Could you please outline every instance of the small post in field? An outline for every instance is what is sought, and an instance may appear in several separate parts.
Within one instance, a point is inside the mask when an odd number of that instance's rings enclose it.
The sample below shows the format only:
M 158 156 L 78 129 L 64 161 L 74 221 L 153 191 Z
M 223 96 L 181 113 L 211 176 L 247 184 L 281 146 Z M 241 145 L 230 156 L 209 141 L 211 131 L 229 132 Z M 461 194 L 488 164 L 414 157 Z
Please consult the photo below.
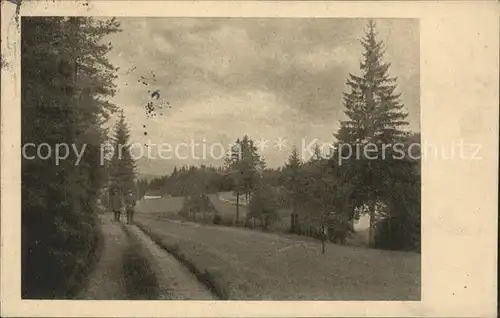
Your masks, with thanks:
M 325 247 L 326 236 L 327 238 L 326 228 L 323 223 L 321 230 L 322 230 L 321 232 L 322 248 L 322 254 L 325 254 L 326 246 Z

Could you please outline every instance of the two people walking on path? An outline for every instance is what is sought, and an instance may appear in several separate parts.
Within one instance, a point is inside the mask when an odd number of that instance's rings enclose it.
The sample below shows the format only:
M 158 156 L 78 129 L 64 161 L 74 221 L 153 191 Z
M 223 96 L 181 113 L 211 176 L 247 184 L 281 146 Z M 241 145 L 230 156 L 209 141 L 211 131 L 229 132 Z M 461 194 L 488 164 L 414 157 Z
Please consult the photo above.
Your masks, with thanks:
M 120 190 L 114 190 L 112 194 L 111 201 L 111 207 L 114 214 L 114 221 L 120 221 L 121 211 L 124 206 L 127 217 L 127 223 L 130 224 L 133 222 L 134 208 L 136 204 L 136 200 L 131 190 L 125 196 L 121 195 Z

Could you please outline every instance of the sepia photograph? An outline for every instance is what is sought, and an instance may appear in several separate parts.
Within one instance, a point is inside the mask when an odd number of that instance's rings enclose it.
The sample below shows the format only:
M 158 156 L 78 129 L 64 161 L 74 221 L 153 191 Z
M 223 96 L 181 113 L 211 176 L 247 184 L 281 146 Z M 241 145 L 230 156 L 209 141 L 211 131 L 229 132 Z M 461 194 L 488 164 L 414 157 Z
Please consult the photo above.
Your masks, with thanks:
M 420 300 L 420 198 L 419 25 L 417 19 L 169 18 L 25 17 L 21 18 L 22 213 L 22 298 L 230 300 Z
M 498 132 L 498 81 L 486 61 L 498 54 L 498 40 L 484 31 L 491 15 L 478 9 L 469 26 L 460 26 L 466 10 L 424 16 L 424 8 L 417 14 L 367 9 L 360 14 L 327 4 L 311 4 L 311 14 L 302 3 L 255 3 L 255 11 L 239 14 L 222 8 L 251 8 L 252 1 L 239 3 L 189 4 L 176 6 L 168 1 L 130 11 L 134 4 L 85 1 L 51 4 L 4 1 L 1 5 L 12 12 L 9 22 L 2 22 L 2 303 L 11 298 L 9 309 L 34 301 L 42 306 L 67 306 L 69 315 L 108 315 L 153 316 L 168 312 L 169 316 L 371 316 L 438 316 L 492 313 L 488 296 L 479 296 L 479 290 L 493 294 L 493 239 L 497 232 L 492 175 L 499 148 L 486 133 Z

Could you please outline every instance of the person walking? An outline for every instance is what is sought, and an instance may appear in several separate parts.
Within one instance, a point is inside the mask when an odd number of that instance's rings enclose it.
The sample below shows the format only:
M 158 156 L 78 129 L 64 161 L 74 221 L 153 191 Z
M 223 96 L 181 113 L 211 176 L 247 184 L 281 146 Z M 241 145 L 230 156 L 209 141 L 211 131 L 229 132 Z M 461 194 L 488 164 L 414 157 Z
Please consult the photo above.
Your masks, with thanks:
M 134 208 L 136 204 L 136 201 L 132 191 L 129 191 L 125 199 L 126 212 L 127 216 L 127 222 L 128 224 L 132 224 L 133 222 Z
M 114 214 L 114 219 L 115 221 L 119 221 L 120 219 L 120 215 L 122 204 L 122 199 L 118 189 L 114 189 L 112 195 L 111 200 L 111 204 L 112 210 Z

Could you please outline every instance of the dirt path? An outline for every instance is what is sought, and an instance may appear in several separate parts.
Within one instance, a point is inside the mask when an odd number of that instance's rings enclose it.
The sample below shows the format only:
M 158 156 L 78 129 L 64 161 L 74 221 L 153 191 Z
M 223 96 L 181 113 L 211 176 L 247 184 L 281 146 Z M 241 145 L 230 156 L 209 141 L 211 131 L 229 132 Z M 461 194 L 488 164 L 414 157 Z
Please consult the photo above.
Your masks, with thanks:
M 101 221 L 101 228 L 104 239 L 104 244 L 101 256 L 94 270 L 89 277 L 86 287 L 77 295 L 76 299 L 108 300 L 121 299 L 127 299 L 126 285 L 125 278 L 122 272 L 123 257 L 128 245 L 128 240 L 126 235 L 121 227 L 120 223 L 112 221 L 111 213 L 99 216 Z
M 161 248 L 149 237 L 135 225 L 130 225 L 126 227 L 130 235 L 136 239 L 144 249 L 145 258 L 147 258 L 155 275 L 158 279 L 160 299 L 193 300 L 210 300 L 215 299 L 211 292 L 185 267 L 181 264 L 171 255 Z
M 102 233 L 104 238 L 104 244 L 100 258 L 83 289 L 75 298 L 78 299 L 99 300 L 159 299 L 166 300 L 174 299 L 181 300 L 208 300 L 214 298 L 208 289 L 186 268 L 172 256 L 158 246 L 143 232 L 134 225 L 128 225 L 123 222 L 112 221 L 112 214 L 100 215 Z

